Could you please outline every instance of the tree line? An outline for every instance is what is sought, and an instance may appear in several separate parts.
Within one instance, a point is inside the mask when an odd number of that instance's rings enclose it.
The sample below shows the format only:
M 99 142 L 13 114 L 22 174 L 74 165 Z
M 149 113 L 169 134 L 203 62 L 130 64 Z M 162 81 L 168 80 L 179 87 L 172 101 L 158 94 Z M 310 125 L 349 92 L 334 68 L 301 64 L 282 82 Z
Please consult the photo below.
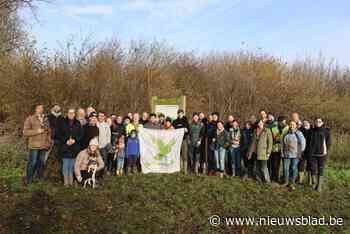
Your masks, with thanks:
M 85 39 L 80 41 L 70 40 L 63 44 L 60 49 L 53 52 L 37 48 L 34 42 L 27 41 L 20 45 L 14 40 L 12 44 L 1 43 L 0 64 L 0 119 L 14 126 L 21 126 L 26 115 L 32 111 L 35 104 L 42 103 L 50 106 L 56 103 L 66 107 L 92 105 L 109 113 L 123 113 L 150 110 L 150 98 L 154 95 L 162 97 L 187 96 L 187 113 L 194 111 L 217 111 L 224 116 L 232 112 L 238 118 L 244 119 L 262 108 L 278 114 L 286 114 L 290 111 L 297 111 L 307 118 L 313 118 L 317 115 L 322 116 L 328 124 L 342 131 L 350 131 L 350 70 L 346 67 L 339 67 L 335 62 L 324 59 L 305 59 L 287 63 L 280 58 L 257 51 L 216 52 L 200 55 L 192 51 L 182 53 L 163 42 L 131 41 L 129 46 L 123 46 L 116 38 L 100 42 Z M 0 37 L 5 29 L 1 27 Z

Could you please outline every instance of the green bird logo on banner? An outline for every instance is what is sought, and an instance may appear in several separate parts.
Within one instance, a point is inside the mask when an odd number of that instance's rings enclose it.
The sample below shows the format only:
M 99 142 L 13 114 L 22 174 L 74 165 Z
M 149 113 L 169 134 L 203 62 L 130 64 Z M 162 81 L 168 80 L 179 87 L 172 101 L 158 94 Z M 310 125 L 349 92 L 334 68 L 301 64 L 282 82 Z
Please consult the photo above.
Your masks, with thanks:
M 174 138 L 167 144 L 163 141 L 160 139 L 154 138 L 156 137 L 150 136 L 152 137 L 152 141 L 158 148 L 158 154 L 154 156 L 154 159 L 157 160 L 161 161 L 164 160 L 171 151 L 172 147 L 175 145 L 176 141 Z

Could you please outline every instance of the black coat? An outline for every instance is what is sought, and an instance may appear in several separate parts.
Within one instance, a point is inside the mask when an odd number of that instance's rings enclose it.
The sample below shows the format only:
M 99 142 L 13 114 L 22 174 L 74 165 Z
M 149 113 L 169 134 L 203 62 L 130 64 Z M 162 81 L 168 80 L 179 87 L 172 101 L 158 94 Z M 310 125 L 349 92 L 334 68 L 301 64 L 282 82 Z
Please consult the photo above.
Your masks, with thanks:
M 324 143 L 326 143 L 326 147 L 327 153 L 328 154 L 331 144 L 331 139 L 330 130 L 326 128 L 323 127 L 319 128 L 315 127 L 314 129 L 313 127 L 310 137 L 309 155 L 312 156 L 325 156 L 324 147 Z
M 243 128 L 241 132 L 241 150 L 244 151 L 248 151 L 249 148 L 252 142 L 253 136 L 253 134 L 254 130 L 252 128 L 248 129 L 247 128 Z
M 301 131 L 305 138 L 306 144 L 306 145 L 303 155 L 304 155 L 306 159 L 307 158 L 310 156 L 310 151 L 311 135 L 313 130 L 310 128 L 311 129 L 306 129 L 303 127 L 302 126 L 299 130 Z
M 81 142 L 81 150 L 83 150 L 87 148 L 88 147 L 91 140 L 92 139 L 99 136 L 99 128 L 97 126 L 93 126 L 89 124 L 85 124 L 83 128 L 83 136 Z
M 186 137 L 189 133 L 190 129 L 189 128 L 189 123 L 186 117 L 185 116 L 182 118 L 177 118 L 177 119 L 173 121 L 173 125 L 175 129 L 186 128 L 187 130 L 187 134 L 186 132 L 184 137 Z
M 61 154 L 63 158 L 76 158 L 76 157 L 80 151 L 80 143 L 83 136 L 83 130 L 79 121 L 75 119 L 73 120 L 72 124 L 68 123 L 70 122 L 68 118 L 64 118 L 61 123 L 59 129 L 57 132 L 57 138 L 59 139 Z M 74 139 L 75 143 L 74 144 L 70 146 L 66 144 L 67 142 L 70 138 Z
M 126 130 L 124 125 L 122 124 L 116 124 L 111 126 L 111 143 L 113 146 L 116 142 L 115 141 L 122 135 L 126 136 Z
M 64 117 L 62 115 L 56 116 L 51 113 L 48 116 L 49 125 L 51 130 L 52 131 L 51 136 L 55 143 L 59 143 L 59 137 L 58 135 L 59 129 L 64 119 Z

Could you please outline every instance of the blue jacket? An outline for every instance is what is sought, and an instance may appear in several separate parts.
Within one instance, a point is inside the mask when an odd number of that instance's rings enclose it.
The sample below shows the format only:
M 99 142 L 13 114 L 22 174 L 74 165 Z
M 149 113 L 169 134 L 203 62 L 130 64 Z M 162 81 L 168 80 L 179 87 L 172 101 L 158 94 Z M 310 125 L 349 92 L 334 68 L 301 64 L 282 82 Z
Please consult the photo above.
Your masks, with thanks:
M 305 149 L 306 143 L 305 139 L 301 131 L 297 130 L 295 131 L 291 131 L 291 130 L 283 137 L 282 146 L 281 154 L 282 152 L 282 158 L 300 158 L 302 153 Z
M 126 145 L 127 151 L 126 149 L 127 155 L 128 158 L 131 155 L 135 156 L 139 156 L 140 152 L 140 147 L 138 138 L 135 138 L 129 137 L 127 141 L 127 147 Z

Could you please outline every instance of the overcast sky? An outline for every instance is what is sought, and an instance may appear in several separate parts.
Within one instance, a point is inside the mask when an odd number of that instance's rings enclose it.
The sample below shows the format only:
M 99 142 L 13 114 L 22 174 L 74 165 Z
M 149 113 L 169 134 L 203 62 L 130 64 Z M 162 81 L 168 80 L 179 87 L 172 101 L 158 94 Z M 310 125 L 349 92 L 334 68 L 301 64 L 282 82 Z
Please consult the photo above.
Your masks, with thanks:
M 26 19 L 30 19 L 30 28 L 40 47 L 59 48 L 59 42 L 65 41 L 74 34 L 79 34 L 75 37 L 91 36 L 97 41 L 116 36 L 125 46 L 129 40 L 164 40 L 176 48 L 183 50 L 193 50 L 199 53 L 205 53 L 213 50 L 226 51 L 235 51 L 241 48 L 256 50 L 260 48 L 265 52 L 281 57 L 288 61 L 308 56 L 317 57 L 321 53 L 328 59 L 334 59 L 341 65 L 350 65 L 350 13 L 350 1 L 345 0 L 205 0 L 52 0 L 51 4 L 42 4 L 38 6 L 37 15 L 39 22 L 26 12 L 22 12 L 22 16 Z

